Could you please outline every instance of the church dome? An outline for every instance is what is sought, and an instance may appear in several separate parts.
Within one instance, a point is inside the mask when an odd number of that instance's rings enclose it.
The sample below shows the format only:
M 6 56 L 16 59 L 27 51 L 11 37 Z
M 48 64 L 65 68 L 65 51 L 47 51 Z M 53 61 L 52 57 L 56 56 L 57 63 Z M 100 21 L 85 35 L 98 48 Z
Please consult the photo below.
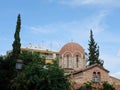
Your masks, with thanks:
M 84 54 L 84 50 L 82 46 L 77 43 L 71 42 L 66 44 L 61 48 L 60 53 L 60 55 L 65 54 L 63 53 L 68 52 L 75 53 L 77 51 L 79 51 L 83 56 Z

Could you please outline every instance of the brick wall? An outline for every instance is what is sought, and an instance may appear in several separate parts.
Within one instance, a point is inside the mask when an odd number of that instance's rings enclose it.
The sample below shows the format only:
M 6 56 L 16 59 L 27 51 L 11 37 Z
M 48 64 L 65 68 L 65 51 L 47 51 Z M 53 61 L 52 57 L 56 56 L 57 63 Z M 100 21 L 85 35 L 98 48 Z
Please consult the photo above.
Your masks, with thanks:
M 106 70 L 100 69 L 99 67 L 96 67 L 89 69 L 79 73 L 83 73 L 80 75 L 79 74 L 77 75 L 78 74 L 74 75 L 74 78 L 75 82 L 79 83 L 83 83 L 88 81 L 92 81 L 93 79 L 93 72 L 100 72 L 100 82 L 107 81 L 109 81 L 109 76 L 108 72 L 104 71 Z
M 120 85 L 120 80 L 111 76 L 110 77 L 110 81 L 109 81 L 111 84 Z M 120 87 L 120 86 L 119 85 L 119 87 Z

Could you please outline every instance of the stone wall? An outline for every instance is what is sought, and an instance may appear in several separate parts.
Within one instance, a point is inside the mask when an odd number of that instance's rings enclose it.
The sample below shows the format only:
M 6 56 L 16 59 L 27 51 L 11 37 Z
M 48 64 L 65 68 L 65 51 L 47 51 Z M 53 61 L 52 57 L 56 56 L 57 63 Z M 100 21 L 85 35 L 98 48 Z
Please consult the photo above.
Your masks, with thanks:
M 75 55 L 73 53 L 67 52 L 62 55 L 59 62 L 59 65 L 62 66 L 62 68 L 71 68 L 74 69 L 76 71 L 83 69 L 85 68 L 85 64 L 86 64 L 86 62 L 85 59 L 83 59 L 83 57 L 82 58 L 80 53 L 78 53 Z M 77 68 L 76 55 L 78 55 L 78 67 Z M 83 55 L 82 56 L 83 56 Z M 68 56 L 69 56 L 69 57 Z M 68 64 L 68 65 L 67 65 Z
M 78 83 L 84 83 L 88 81 L 92 81 L 93 79 L 93 72 L 100 72 L 100 82 L 109 81 L 109 76 L 108 72 L 98 67 L 94 67 L 94 68 L 83 70 L 84 71 L 77 74 L 74 74 L 73 77 L 75 82 Z M 82 74 L 81 75 L 81 73 L 82 73 Z
M 111 84 L 120 85 L 120 80 L 111 76 L 110 75 L 110 80 L 109 81 Z

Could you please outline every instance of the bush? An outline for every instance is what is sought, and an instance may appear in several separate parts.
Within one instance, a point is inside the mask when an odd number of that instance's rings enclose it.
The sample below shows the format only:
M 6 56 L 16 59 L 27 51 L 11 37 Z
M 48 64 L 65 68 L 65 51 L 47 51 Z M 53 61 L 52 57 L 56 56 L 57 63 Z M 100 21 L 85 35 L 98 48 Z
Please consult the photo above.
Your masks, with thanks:
M 21 73 L 20 71 L 20 75 L 19 73 L 18 76 L 15 78 L 11 88 L 13 89 L 11 90 L 70 90 L 70 84 L 68 78 L 64 76 L 64 70 L 58 67 L 57 67 L 53 64 L 43 65 L 45 64 L 40 64 L 40 62 L 38 62 L 42 60 L 37 61 L 36 60 L 29 63 L 30 64 L 25 65 Z
M 114 90 L 116 89 L 112 86 L 114 85 L 112 85 L 107 82 L 103 82 L 102 84 L 91 82 L 86 82 L 84 86 L 83 86 L 76 90 Z
M 114 85 L 112 85 L 107 82 L 103 82 L 102 86 L 104 87 L 100 90 L 114 90 L 116 89 L 112 86 Z

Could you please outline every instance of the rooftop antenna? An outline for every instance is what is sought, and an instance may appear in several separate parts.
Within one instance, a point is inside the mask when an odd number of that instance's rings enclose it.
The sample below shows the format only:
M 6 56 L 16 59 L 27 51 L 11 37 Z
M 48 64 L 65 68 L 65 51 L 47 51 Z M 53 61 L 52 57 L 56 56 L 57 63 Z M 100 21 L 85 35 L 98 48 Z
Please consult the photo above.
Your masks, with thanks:
M 71 39 L 71 42 L 73 42 L 73 39 Z
M 41 42 L 41 48 L 44 49 L 45 49 L 45 41 L 43 39 Z
M 44 40 L 43 41 L 42 39 L 41 44 L 42 42 L 41 47 L 45 46 L 44 45 Z
M 30 42 L 29 45 L 30 49 L 32 46 L 32 44 Z
M 51 41 L 50 46 L 50 50 L 52 50 L 53 45 Z
M 61 47 L 61 44 L 58 40 L 57 45 L 58 43 L 58 49 L 62 48 Z

